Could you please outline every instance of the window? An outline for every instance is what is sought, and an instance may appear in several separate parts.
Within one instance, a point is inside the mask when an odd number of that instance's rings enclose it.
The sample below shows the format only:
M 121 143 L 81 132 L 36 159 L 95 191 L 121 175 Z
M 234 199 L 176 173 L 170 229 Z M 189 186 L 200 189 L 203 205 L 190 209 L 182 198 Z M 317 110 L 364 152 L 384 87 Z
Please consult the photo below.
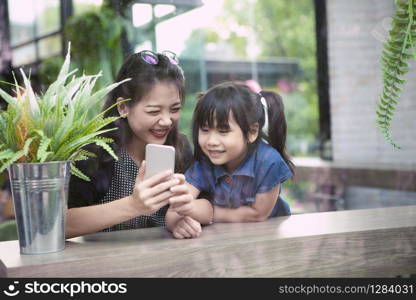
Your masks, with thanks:
M 98 10 L 101 6 L 103 2 L 103 0 L 72 0 L 74 9 L 74 15 L 78 15 L 92 10 Z
M 11 44 L 12 52 L 12 67 L 18 67 L 24 65 L 38 62 L 42 59 L 52 56 L 57 55 L 61 53 L 61 37 L 60 33 L 61 27 L 60 1 L 52 0 L 8 0 Z

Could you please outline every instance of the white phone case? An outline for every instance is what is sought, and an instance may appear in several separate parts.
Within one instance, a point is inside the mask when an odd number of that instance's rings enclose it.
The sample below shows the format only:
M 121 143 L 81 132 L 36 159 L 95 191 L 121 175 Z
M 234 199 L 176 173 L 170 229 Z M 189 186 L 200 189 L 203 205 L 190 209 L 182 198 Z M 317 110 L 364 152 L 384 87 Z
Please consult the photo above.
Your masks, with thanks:
M 152 177 L 154 175 L 167 170 L 171 170 L 174 171 L 175 163 L 175 148 L 171 146 L 162 145 L 154 144 L 146 144 L 145 155 L 146 167 L 145 174 L 145 179 Z

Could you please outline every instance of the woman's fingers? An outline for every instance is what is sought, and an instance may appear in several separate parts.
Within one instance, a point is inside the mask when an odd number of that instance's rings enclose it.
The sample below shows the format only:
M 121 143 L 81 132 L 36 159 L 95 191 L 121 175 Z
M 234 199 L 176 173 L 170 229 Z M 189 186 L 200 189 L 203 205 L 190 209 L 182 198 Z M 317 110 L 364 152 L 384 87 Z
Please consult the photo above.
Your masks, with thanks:
M 188 186 L 185 184 L 180 184 L 170 188 L 170 192 L 171 190 L 175 195 L 169 199 L 169 203 L 171 208 L 179 214 L 183 215 L 187 214 L 193 209 L 193 205 L 192 200 L 193 202 L 194 198 L 192 194 L 190 194 Z
M 148 196 L 151 197 L 158 195 L 163 192 L 168 191 L 172 196 L 173 194 L 170 190 L 170 188 L 178 184 L 179 183 L 178 179 L 175 178 L 158 184 L 153 187 L 147 189 Z
M 168 180 L 172 177 L 173 173 L 171 170 L 166 171 L 162 172 L 161 172 L 145 180 L 143 179 L 144 177 L 140 178 L 138 173 L 136 183 L 139 183 L 142 187 L 146 188 L 150 188 L 157 185 L 162 182 L 164 182 Z M 176 178 L 174 178 L 177 180 L 180 180 Z
M 193 200 L 193 196 L 189 194 L 185 194 L 181 195 L 172 197 L 169 198 L 169 203 L 175 207 L 189 203 Z
M 144 185 L 143 181 L 142 183 L 135 186 L 140 193 L 142 198 L 148 198 L 156 196 L 163 192 L 167 191 L 168 190 L 173 186 L 177 185 L 178 184 L 178 180 L 176 179 L 172 179 L 158 184 L 153 187 L 149 187 L 145 185 Z M 173 193 L 169 191 L 172 196 Z
M 169 199 L 169 203 L 172 210 L 181 215 L 187 215 L 191 214 L 194 206 L 193 200 L 193 196 L 188 194 L 186 194 L 181 196 L 171 197 Z
M 144 180 L 144 174 L 146 166 L 143 160 L 136 178 L 136 182 L 133 193 L 133 197 L 138 201 L 138 205 L 146 212 L 153 212 L 170 203 L 168 199 L 175 195 L 179 198 L 174 198 L 173 202 L 177 203 L 177 206 L 182 206 L 188 204 L 193 199 L 189 192 L 189 189 L 185 183 L 185 176 L 182 174 L 175 174 L 171 171 L 162 172 Z M 188 208 L 184 207 L 180 210 L 189 210 Z
M 169 191 L 165 191 L 165 192 L 159 194 L 153 197 L 150 197 L 148 198 L 144 201 L 147 206 L 159 206 L 159 205 L 163 206 L 169 204 L 169 199 L 172 195 L 173 194 Z
M 171 187 L 170 189 L 173 193 L 178 194 L 180 194 L 189 193 L 189 189 L 187 185 L 185 184 L 178 183 L 180 184 Z
M 180 182 L 181 184 L 186 182 L 185 177 L 184 175 L 179 173 L 175 173 L 174 175 L 173 173 L 173 177 L 178 178 L 176 179 L 180 180 Z
M 185 184 L 185 178 L 183 174 L 175 174 L 173 175 L 172 171 L 166 171 L 155 175 L 148 179 L 143 181 L 140 181 L 144 175 L 138 174 L 137 179 L 140 183 L 141 189 L 149 188 L 149 192 L 150 196 L 158 194 L 166 190 L 171 188 L 173 193 L 184 193 L 188 192 L 188 188 Z

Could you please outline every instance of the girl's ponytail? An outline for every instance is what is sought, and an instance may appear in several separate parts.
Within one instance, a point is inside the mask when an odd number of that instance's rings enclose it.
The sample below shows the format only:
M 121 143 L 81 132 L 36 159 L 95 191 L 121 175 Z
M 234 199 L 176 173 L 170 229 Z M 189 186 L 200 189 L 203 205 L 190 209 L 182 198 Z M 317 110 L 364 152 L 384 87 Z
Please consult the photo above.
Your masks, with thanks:
M 294 175 L 295 173 L 295 167 L 289 156 L 286 152 L 286 148 L 287 126 L 284 111 L 284 105 L 282 100 L 280 96 L 274 92 L 270 91 L 261 91 L 260 93 L 262 97 L 264 97 L 266 101 L 268 109 L 268 130 L 266 138 L 269 144 L 278 151 L 291 170 Z

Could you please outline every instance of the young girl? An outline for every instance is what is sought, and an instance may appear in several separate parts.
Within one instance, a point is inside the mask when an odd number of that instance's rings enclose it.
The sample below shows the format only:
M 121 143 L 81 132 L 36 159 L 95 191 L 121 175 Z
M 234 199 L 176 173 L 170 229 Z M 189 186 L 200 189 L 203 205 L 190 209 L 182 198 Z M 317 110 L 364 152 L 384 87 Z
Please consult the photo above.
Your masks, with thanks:
M 293 176 L 294 166 L 285 151 L 286 135 L 286 124 L 282 100 L 276 93 L 263 91 L 259 94 L 252 91 L 244 84 L 228 82 L 214 86 L 205 94 L 200 97 L 195 109 L 193 120 L 194 163 L 185 173 L 186 179 L 190 186 L 191 192 L 196 198 L 202 194 L 210 201 L 213 207 L 211 214 L 214 222 L 240 222 L 263 221 L 270 217 L 290 215 L 290 209 L 286 202 L 279 197 L 282 183 Z M 186 215 L 199 221 L 198 210 L 193 201 L 185 202 L 173 199 L 167 215 L 167 222 L 173 223 Z M 176 238 L 190 237 L 186 227 L 179 226 L 172 232 Z
M 105 135 L 115 140 L 112 146 L 119 158 L 116 162 L 107 152 L 97 148 L 88 149 L 96 154 L 97 158 L 91 158 L 77 166 L 91 178 L 90 183 L 73 176 L 70 181 L 66 233 L 67 238 L 103 230 L 107 231 L 158 226 L 165 226 L 164 219 L 169 199 L 173 196 L 182 201 L 187 201 L 192 197 L 186 184 L 183 174 L 162 173 L 144 180 L 145 167 L 144 163 L 145 145 L 149 143 L 172 145 L 176 150 L 176 172 L 182 173 L 186 170 L 191 152 L 190 146 L 184 135 L 178 133 L 178 121 L 184 98 L 184 75 L 175 58 L 171 52 L 157 53 L 149 51 L 142 51 L 127 58 L 119 71 L 116 82 L 130 77 L 132 79 L 113 90 L 104 106 L 104 110 L 118 101 L 120 104 L 107 112 L 105 116 L 123 116 L 108 127 L 118 129 Z M 182 226 L 187 225 L 193 236 L 200 233 L 200 224 L 189 217 L 177 223 Z M 125 99 L 130 101 L 121 102 Z

